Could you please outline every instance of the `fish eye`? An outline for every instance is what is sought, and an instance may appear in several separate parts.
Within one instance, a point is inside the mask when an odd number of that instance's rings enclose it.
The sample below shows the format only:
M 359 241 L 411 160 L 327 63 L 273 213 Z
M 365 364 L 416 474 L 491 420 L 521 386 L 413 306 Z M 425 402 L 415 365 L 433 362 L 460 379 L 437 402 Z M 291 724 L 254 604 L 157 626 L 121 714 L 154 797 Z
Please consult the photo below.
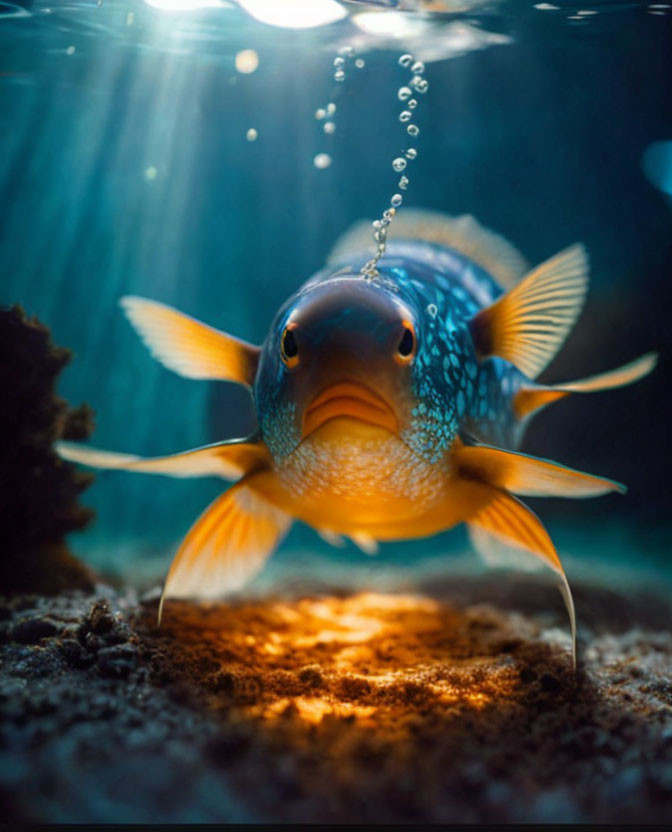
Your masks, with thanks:
M 403 321 L 403 332 L 397 346 L 395 358 L 399 364 L 405 365 L 410 363 L 413 359 L 416 348 L 416 339 L 413 325 L 408 321 Z
M 294 333 L 295 325 L 290 324 L 284 329 L 281 340 L 281 353 L 284 363 L 291 368 L 297 366 L 299 362 L 298 349 L 298 345 L 296 337 Z

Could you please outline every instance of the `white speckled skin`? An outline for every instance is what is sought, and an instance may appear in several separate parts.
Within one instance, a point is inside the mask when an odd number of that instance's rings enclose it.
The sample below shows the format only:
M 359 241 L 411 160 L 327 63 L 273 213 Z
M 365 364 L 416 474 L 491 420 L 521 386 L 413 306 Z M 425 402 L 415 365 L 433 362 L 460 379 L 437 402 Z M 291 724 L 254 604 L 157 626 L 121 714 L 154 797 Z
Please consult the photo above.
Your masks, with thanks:
M 430 464 L 418 456 L 398 437 L 382 428 L 347 417 L 330 420 L 305 439 L 292 454 L 266 474 L 256 478 L 255 487 L 280 508 L 313 527 L 337 534 L 351 535 L 361 533 L 382 540 L 422 537 L 450 527 L 463 519 L 466 500 L 472 510 L 486 500 L 478 487 L 451 475 L 449 457 L 442 464 Z

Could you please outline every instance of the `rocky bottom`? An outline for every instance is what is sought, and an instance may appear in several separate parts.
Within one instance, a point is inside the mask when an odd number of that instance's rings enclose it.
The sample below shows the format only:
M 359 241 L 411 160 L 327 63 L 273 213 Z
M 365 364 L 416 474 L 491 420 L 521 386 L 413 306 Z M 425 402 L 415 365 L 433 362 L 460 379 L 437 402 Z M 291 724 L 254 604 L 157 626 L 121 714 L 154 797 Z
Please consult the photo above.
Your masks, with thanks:
M 672 607 L 666 598 L 643 590 L 624 595 L 588 584 L 574 586 L 582 635 L 578 673 L 573 672 L 565 626 L 554 589 L 527 579 L 489 575 L 421 588 L 421 594 L 317 593 L 204 607 L 170 601 L 160 630 L 156 625 L 156 600 L 143 604 L 99 586 L 97 595 L 22 596 L 0 604 L 0 806 L 4 821 L 99 822 L 549 822 L 672 822 Z

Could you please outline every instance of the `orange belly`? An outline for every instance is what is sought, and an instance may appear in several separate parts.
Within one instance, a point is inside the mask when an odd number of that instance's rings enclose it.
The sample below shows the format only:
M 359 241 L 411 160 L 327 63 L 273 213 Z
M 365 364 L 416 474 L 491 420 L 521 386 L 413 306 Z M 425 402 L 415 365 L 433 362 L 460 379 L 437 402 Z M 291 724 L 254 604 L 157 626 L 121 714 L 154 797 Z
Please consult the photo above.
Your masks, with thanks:
M 286 461 L 276 469 L 277 480 L 293 515 L 312 526 L 343 534 L 378 531 L 387 525 L 410 524 L 445 501 L 448 478 L 447 466 L 430 464 L 421 459 L 396 436 L 382 427 L 345 416 L 331 419 L 309 435 Z

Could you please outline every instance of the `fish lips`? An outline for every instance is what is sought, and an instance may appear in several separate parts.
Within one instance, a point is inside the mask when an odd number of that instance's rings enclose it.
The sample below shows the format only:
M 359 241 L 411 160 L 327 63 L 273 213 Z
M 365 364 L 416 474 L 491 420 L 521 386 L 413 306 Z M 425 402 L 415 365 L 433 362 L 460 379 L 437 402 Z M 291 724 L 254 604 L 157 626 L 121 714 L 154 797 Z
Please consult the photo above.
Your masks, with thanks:
M 346 380 L 332 384 L 321 391 L 311 402 L 304 415 L 302 439 L 307 437 L 327 422 L 337 418 L 352 418 L 384 429 L 394 434 L 398 434 L 398 419 L 393 409 L 385 399 L 369 387 L 358 381 Z

